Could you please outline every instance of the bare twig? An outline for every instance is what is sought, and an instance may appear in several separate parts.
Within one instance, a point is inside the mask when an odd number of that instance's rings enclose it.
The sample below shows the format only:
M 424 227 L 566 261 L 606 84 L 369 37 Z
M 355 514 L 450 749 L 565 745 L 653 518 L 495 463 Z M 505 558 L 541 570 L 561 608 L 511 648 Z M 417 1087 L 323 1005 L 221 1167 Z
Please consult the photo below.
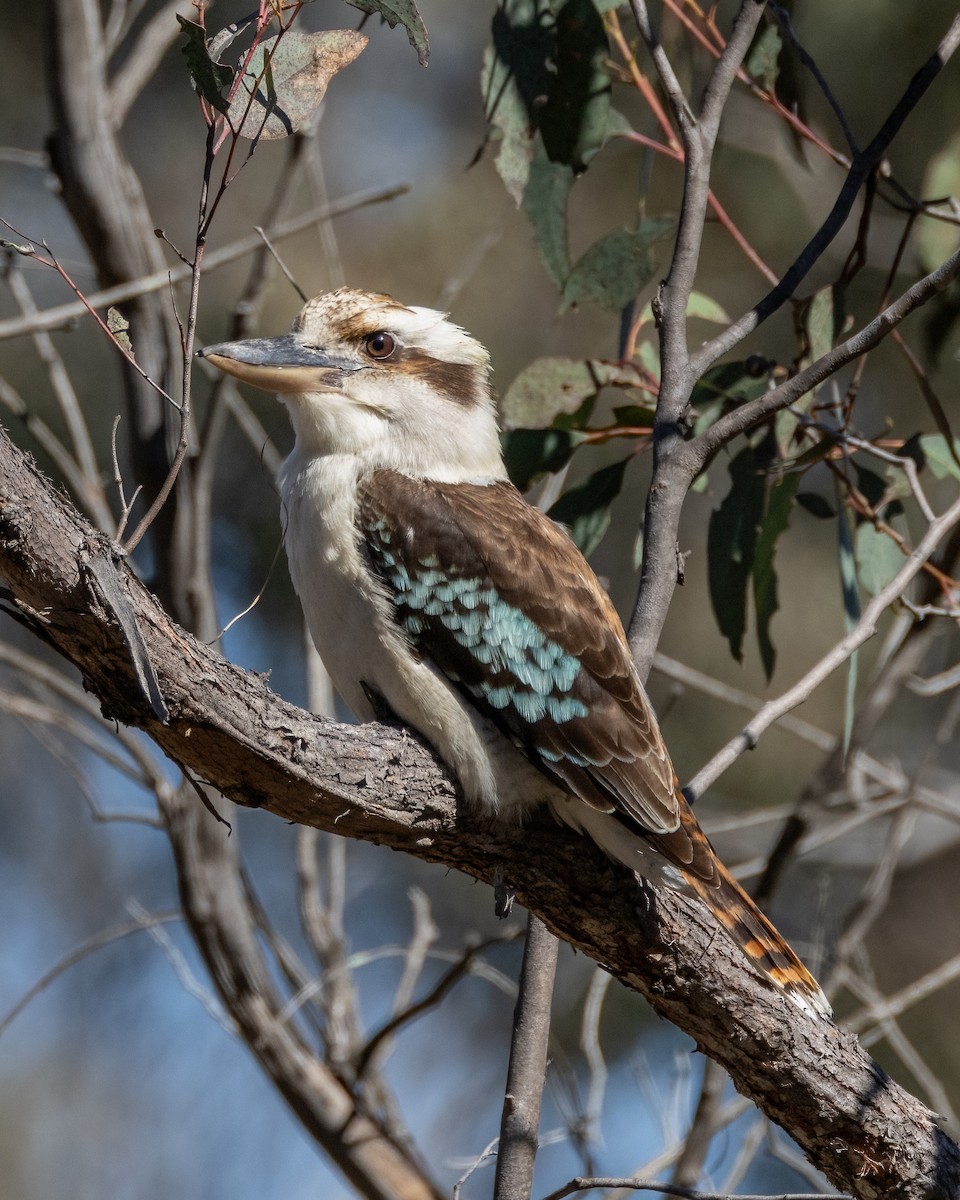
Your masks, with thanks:
M 685 1200 L 849 1200 L 845 1195 L 836 1193 L 790 1193 L 741 1195 L 734 1197 L 728 1193 L 708 1192 L 666 1183 L 652 1182 L 620 1177 L 596 1177 L 592 1178 L 575 1178 L 561 1188 L 548 1194 L 543 1200 L 561 1200 L 576 1193 L 601 1188 L 652 1192 Z
M 558 953 L 558 941 L 532 913 L 528 915 L 527 933 L 516 1010 L 501 1125 L 494 1194 L 495 1200 L 530 1200 L 534 1165 L 537 1151 L 541 1101 L 546 1075 L 551 1005 Z
M 59 960 L 0 1018 L 0 1036 L 31 1001 L 67 970 L 98 950 L 132 934 L 149 931 L 151 927 L 162 923 L 179 922 L 183 920 L 183 914 L 178 910 L 139 915 L 132 920 L 113 925 L 86 939 Z
M 783 715 L 803 701 L 860 646 L 873 636 L 882 614 L 901 595 L 943 538 L 960 520 L 960 500 L 956 500 L 935 522 L 930 524 L 924 536 L 893 579 L 871 599 L 857 624 L 791 688 L 777 699 L 766 704 L 751 722 L 700 770 L 687 787 L 692 797 L 699 796 L 746 750 L 754 747 L 762 733 Z
M 843 227 L 864 181 L 879 163 L 895 137 L 960 43 L 960 17 L 956 17 L 934 53 L 914 75 L 900 99 L 868 146 L 854 158 L 831 212 L 774 289 L 759 301 L 751 310 L 716 337 L 702 346 L 690 360 L 691 383 L 719 358 L 737 345 L 786 301 Z
M 183 282 L 191 277 L 192 272 L 190 266 L 179 266 L 162 270 L 88 294 L 85 301 L 78 301 L 41 311 L 34 319 L 10 318 L 0 321 L 0 341 L 41 330 L 52 330 L 64 327 L 94 308 L 105 308 Z M 385 188 L 373 189 L 353 194 L 329 205 L 325 205 L 269 227 L 270 240 L 277 241 L 293 235 L 321 220 L 333 218 L 373 204 L 386 202 L 406 193 L 409 189 L 405 183 Z M 246 256 L 263 244 L 259 234 L 251 234 L 205 254 L 202 270 L 208 272 Z
M 720 1115 L 727 1075 L 721 1066 L 709 1059 L 705 1059 L 700 1094 L 694 1115 L 670 1180 L 671 1184 L 682 1187 L 693 1187 L 698 1181 L 713 1139 L 717 1131 L 717 1122 Z

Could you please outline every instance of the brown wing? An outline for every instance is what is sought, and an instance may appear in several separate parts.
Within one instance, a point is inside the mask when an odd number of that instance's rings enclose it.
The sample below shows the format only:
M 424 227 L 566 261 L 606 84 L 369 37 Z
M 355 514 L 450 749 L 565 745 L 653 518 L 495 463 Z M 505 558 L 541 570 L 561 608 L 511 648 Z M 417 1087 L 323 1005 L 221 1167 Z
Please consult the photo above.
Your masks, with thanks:
M 654 834 L 676 830 L 678 823 L 677 781 L 654 716 L 634 668 L 619 618 L 585 559 L 560 527 L 527 503 L 510 483 L 450 484 L 416 480 L 393 471 L 376 471 L 361 484 L 358 522 L 373 565 L 394 600 L 397 616 L 414 643 L 548 773 L 595 808 L 620 811 Z

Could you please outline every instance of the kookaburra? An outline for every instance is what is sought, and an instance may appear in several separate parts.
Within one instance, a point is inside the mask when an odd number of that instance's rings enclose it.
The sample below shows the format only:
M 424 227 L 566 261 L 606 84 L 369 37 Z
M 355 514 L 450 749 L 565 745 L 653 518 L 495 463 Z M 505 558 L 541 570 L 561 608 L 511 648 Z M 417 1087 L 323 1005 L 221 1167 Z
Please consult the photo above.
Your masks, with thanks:
M 813 976 L 719 862 L 683 795 L 613 605 L 566 531 L 526 502 L 510 482 L 503 463 L 485 348 L 434 310 L 400 304 L 387 296 L 343 288 L 307 302 L 287 335 L 211 345 L 199 353 L 220 370 L 279 396 L 288 409 L 296 444 L 279 477 L 288 560 L 312 637 L 338 691 L 360 719 L 374 719 L 377 699 L 425 737 L 453 771 L 468 802 L 509 820 L 544 802 L 561 821 L 592 838 L 609 857 L 651 880 L 699 896 L 757 969 L 808 1012 L 830 1012 Z

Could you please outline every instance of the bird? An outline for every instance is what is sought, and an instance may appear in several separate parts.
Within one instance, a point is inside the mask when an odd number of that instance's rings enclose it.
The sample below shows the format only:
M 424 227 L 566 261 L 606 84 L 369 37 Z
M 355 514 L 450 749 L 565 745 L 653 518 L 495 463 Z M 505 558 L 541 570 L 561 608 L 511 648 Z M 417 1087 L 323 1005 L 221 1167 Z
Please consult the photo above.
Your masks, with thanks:
M 590 838 L 611 859 L 649 881 L 699 898 L 757 971 L 810 1016 L 830 1016 L 830 1005 L 809 970 L 718 859 L 683 793 L 617 613 L 596 575 L 565 530 L 525 499 L 508 478 L 503 458 L 488 353 L 480 343 L 433 308 L 403 305 L 387 295 L 342 287 L 306 302 L 286 335 L 211 344 L 197 353 L 220 371 L 278 396 L 288 411 L 296 441 L 278 476 L 288 565 L 313 640 L 337 691 L 359 720 L 373 720 L 387 711 L 422 735 L 457 778 L 466 801 L 496 819 L 519 821 L 544 804 L 561 823 Z

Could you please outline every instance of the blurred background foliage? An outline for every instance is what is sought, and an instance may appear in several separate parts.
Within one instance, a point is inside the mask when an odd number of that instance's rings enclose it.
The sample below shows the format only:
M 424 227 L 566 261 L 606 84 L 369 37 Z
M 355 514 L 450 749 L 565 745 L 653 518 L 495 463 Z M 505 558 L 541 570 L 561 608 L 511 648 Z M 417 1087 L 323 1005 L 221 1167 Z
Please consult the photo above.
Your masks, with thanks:
M 617 363 L 625 334 L 618 294 L 597 305 L 568 272 L 605 236 L 637 237 L 638 316 L 667 267 L 681 180 L 678 164 L 615 136 L 600 151 L 598 129 L 630 128 L 657 137 L 648 106 L 619 80 L 588 144 L 558 147 L 547 111 L 543 139 L 562 169 L 536 149 L 533 198 L 501 160 L 512 134 L 491 143 L 484 102 L 498 82 L 488 47 L 509 34 L 494 4 L 420 0 L 430 39 L 430 66 L 421 68 L 402 31 L 368 21 L 369 48 L 330 85 L 316 137 L 317 157 L 289 211 L 372 188 L 410 185 L 401 197 L 340 216 L 324 238 L 313 228 L 283 241 L 280 252 L 309 296 L 343 282 L 447 310 L 491 350 L 496 383 L 520 425 L 538 424 L 536 395 L 556 395 L 556 374 L 523 391 L 539 358 Z M 344 1197 L 352 1192 L 326 1165 L 222 1019 L 186 932 L 173 920 L 91 950 L 29 1002 L 0 1036 L 0 1151 L 5 1197 Z M 145 798 L 82 746 L 54 752 L 27 718 L 0 717 L 0 1020 L 57 962 L 107 931 L 177 907 L 169 850 Z M 793 509 L 776 551 L 779 603 L 764 650 L 753 632 L 720 631 L 711 604 L 707 533 L 721 516 L 742 442 L 716 460 L 685 508 L 686 586 L 677 592 L 660 649 L 727 684 L 760 697 L 782 690 L 842 635 L 844 617 L 832 481 L 823 463 L 804 476 L 799 490 L 815 498 Z M 600 1031 L 610 1077 L 602 1123 L 583 1129 L 590 1074 L 578 1042 L 592 966 L 562 953 L 553 1073 L 542 1128 L 557 1141 L 541 1155 L 537 1175 L 544 1192 L 584 1168 L 581 1148 L 607 1174 L 633 1171 L 684 1135 L 702 1065 L 686 1039 L 616 985 L 607 991 Z M 387 1070 L 436 1177 L 452 1184 L 497 1133 L 519 944 L 489 950 L 490 972 L 463 981 L 450 1001 L 401 1035 Z M 271 570 L 280 535 L 271 474 L 250 442 L 231 425 L 216 484 L 212 553 L 222 621 L 246 607 L 267 580 L 262 601 L 225 636 L 227 656 L 270 677 L 271 687 L 300 704 L 308 699 L 299 609 L 283 564 Z M 780 118 L 739 87 L 726 110 L 713 189 L 760 257 L 778 273 L 789 264 L 831 207 L 843 170 L 794 137 Z M 413 918 L 402 900 L 416 887 L 430 897 L 440 950 L 453 954 L 468 935 L 498 933 L 488 890 L 385 850 L 350 844 L 346 925 L 370 1026 L 387 1016 Z M 840 4 L 811 0 L 792 15 L 801 40 L 829 82 L 860 142 L 865 144 L 956 12 L 949 2 Z M 44 7 L 0 0 L 7 52 L 0 82 L 0 193 L 4 218 L 52 248 L 82 288 L 96 287 L 85 251 L 60 201 L 43 157 L 51 122 L 44 86 Z M 955 901 L 956 822 L 928 817 L 916 821 L 887 903 L 862 947 L 881 991 L 893 992 L 960 951 Z M 173 245 L 191 245 L 205 134 L 177 40 L 124 123 L 124 141 L 158 223 Z M 759 858 L 823 757 L 807 743 L 775 729 L 703 799 L 699 814 L 731 866 Z M 892 828 L 875 820 L 805 858 L 772 908 L 776 921 L 813 966 L 842 925 Z M 598 547 L 596 519 L 582 530 L 624 616 L 636 596 L 636 542 L 649 468 L 643 438 L 599 438 L 573 455 L 562 517 L 575 524 L 582 512 L 568 496 L 599 470 L 613 500 L 611 527 Z M 901 1018 L 921 1062 L 889 1039 L 872 1046 L 881 1063 L 943 1113 L 960 1106 L 960 1057 L 954 1020 L 960 985 L 951 982 Z M 960 191 L 960 73 L 951 64 L 888 155 L 891 172 L 913 195 L 932 197 Z M 682 780 L 690 775 L 744 723 L 740 710 L 655 672 L 650 689 Z M 931 419 L 905 359 L 888 342 L 871 356 L 857 399 L 860 429 L 931 433 Z M 265 814 L 233 814 L 247 863 L 273 920 L 296 942 L 291 830 Z M 56 336 L 98 447 L 108 447 L 119 389 L 116 352 L 83 321 Z M 707 317 L 747 310 L 769 286 L 717 223 L 709 224 L 698 284 Z M 259 224 L 289 143 L 263 143 L 227 193 L 209 239 L 213 251 Z M 946 298 L 904 326 L 950 416 L 957 394 L 959 333 Z M 910 771 L 922 760 L 948 700 L 903 694 L 879 732 L 875 752 Z M 878 201 L 871 220 L 868 261 L 845 298 L 859 325 L 876 310 L 905 224 L 902 212 Z M 62 424 L 42 365 L 26 341 L 0 342 L 0 373 L 55 430 Z M 199 340 L 218 342 L 245 276 L 244 262 L 216 269 L 203 281 Z M 768 1137 L 741 1181 L 749 1191 L 803 1189 L 787 1139 Z M 786 309 L 756 332 L 739 356 L 788 367 L 798 358 L 797 314 Z M 812 80 L 792 59 L 777 88 L 834 145 L 843 146 L 834 118 Z M 955 248 L 955 228 L 920 224 L 901 261 L 897 289 Z M 589 417 L 591 427 L 642 425 L 650 393 L 604 388 Z M 688 91 L 702 85 L 708 65 L 673 16 L 662 15 L 663 39 Z M 838 672 L 805 705 L 802 716 L 834 734 L 843 729 L 846 677 Z M 707 1176 L 721 1186 L 757 1121 L 748 1111 L 713 1145 Z M 301 301 L 278 273 L 258 323 L 264 335 L 287 328 Z M 836 279 L 856 233 L 853 220 L 802 287 L 808 297 Z M 300 28 L 356 26 L 357 12 L 331 0 L 306 7 Z M 25 264 L 29 286 L 41 309 L 71 298 L 54 273 Z M 247 401 L 280 448 L 291 442 L 280 407 L 256 393 Z M 598 5 L 589 71 L 608 79 L 613 72 Z M 566 247 L 551 239 L 549 206 L 569 188 Z M 936 759 L 937 787 L 957 796 L 952 739 Z M 944 631 L 927 673 L 954 661 L 956 633 Z M 248 1 L 213 5 L 211 29 L 246 14 Z M 52 475 L 56 470 L 29 433 L 6 413 L 3 419 Z M 650 322 L 639 331 L 639 367 L 656 371 Z M 708 337 L 716 326 L 694 316 L 690 338 Z M 0 288 L 0 319 L 17 312 L 5 288 Z M 561 420 L 552 445 L 579 425 Z M 880 642 L 862 654 L 863 680 Z

